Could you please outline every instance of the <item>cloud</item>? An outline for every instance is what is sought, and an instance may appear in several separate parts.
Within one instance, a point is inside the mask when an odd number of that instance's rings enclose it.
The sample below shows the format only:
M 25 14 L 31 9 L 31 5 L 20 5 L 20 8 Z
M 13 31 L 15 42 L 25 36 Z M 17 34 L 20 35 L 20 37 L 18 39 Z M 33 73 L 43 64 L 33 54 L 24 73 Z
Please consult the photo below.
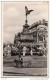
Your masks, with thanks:
M 13 33 L 17 33 L 21 31 L 22 29 L 22 27 L 17 26 L 11 27 L 13 26 L 7 26 L 4 30 L 4 32 L 12 34 Z
M 12 7 L 8 8 L 4 13 L 4 16 L 9 17 L 15 17 L 19 15 L 19 14 L 16 8 Z
M 13 42 L 15 35 L 16 34 L 19 32 L 21 32 L 23 27 L 16 26 L 12 27 L 13 26 L 7 26 L 4 30 L 4 36 L 3 34 L 4 38 L 4 42 L 9 41 L 9 42 Z

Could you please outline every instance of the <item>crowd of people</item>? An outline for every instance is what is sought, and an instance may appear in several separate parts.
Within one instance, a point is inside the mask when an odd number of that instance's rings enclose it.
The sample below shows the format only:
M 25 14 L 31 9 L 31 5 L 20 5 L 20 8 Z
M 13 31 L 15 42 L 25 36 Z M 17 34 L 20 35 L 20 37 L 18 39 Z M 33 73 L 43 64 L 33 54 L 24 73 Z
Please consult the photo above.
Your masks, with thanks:
M 30 55 L 33 55 L 31 47 L 28 47 L 28 46 L 27 47 L 26 46 L 18 46 L 14 44 L 10 46 L 9 44 L 7 45 L 3 48 L 3 54 L 4 56 L 20 55 L 20 54 L 24 56 L 26 55 L 26 53 L 30 53 Z M 28 55 L 29 55 L 29 54 Z
M 18 55 L 18 60 L 14 60 L 15 64 L 16 62 L 16 67 L 23 67 L 23 58 L 22 59 L 21 54 L 23 57 L 26 56 L 26 55 L 29 56 L 30 54 L 30 56 L 34 55 L 34 51 L 36 55 L 38 51 L 38 55 L 44 55 L 44 49 L 43 51 L 42 47 L 33 46 L 27 45 L 29 46 L 22 45 L 24 46 L 18 45 L 18 46 L 15 44 L 10 44 L 12 45 L 8 44 L 7 45 L 3 47 L 3 54 L 4 58 L 7 57 L 15 56 Z
M 40 53 L 44 54 L 44 49 L 43 51 L 42 47 L 38 47 L 34 46 L 35 47 L 28 45 L 29 46 L 22 45 L 24 46 L 19 45 L 21 46 L 18 46 L 14 44 L 10 45 L 11 44 L 7 44 L 3 49 L 3 55 L 6 56 L 10 56 L 19 55 L 23 55 L 23 56 L 27 55 L 31 55 L 31 56 L 35 53 L 33 52 L 37 53 L 38 51 L 38 55 Z

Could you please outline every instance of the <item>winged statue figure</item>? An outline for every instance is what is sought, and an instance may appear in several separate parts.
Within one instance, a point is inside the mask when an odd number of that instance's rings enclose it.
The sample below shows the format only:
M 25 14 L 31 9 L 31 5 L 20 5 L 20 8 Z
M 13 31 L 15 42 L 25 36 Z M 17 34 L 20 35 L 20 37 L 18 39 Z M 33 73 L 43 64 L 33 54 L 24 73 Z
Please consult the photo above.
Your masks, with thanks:
M 26 15 L 31 14 L 29 13 L 35 10 L 28 10 L 27 6 L 25 6 L 26 14 Z

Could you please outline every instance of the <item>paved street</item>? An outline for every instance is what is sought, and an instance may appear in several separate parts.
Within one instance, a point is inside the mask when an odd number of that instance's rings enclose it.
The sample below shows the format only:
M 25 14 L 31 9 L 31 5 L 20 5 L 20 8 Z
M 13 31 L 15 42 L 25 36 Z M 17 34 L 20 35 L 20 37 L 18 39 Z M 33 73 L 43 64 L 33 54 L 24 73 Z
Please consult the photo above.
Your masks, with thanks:
M 24 67 L 26 68 L 22 67 L 24 68 L 19 68 L 15 67 L 14 59 L 18 59 L 18 56 L 10 56 L 12 57 L 7 58 L 9 57 L 3 59 L 5 60 L 2 62 L 4 62 L 3 67 L 3 76 L 25 76 L 23 75 L 28 76 L 38 76 L 36 75 L 41 76 L 46 76 L 47 74 L 47 57 L 45 56 L 46 57 L 42 56 L 27 56 L 23 57 L 22 55 L 23 61 L 23 62 L 27 63 L 25 64 L 29 63 L 28 66 L 28 68 Z M 29 69 L 29 64 L 31 67 Z
M 47 57 L 45 56 L 46 57 L 42 56 L 27 56 L 23 57 L 22 55 L 23 63 L 26 64 L 27 67 L 36 68 L 47 68 Z M 9 57 L 5 58 L 4 59 L 3 64 L 4 62 L 3 66 L 6 67 L 15 67 L 16 65 L 14 61 L 15 59 L 18 60 L 18 56 L 10 56 L 12 57 L 7 58 Z
M 21 76 L 19 75 L 26 76 L 46 76 L 47 72 L 47 69 L 45 68 L 21 68 L 9 67 L 4 67 L 3 70 L 4 74 L 2 75 L 7 76 Z

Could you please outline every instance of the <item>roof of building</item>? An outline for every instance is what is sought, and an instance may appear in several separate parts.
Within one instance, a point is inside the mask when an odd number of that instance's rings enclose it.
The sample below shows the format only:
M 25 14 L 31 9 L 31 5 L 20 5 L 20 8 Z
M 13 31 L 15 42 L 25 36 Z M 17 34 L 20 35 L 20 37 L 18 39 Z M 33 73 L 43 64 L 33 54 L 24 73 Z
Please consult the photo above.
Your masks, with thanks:
M 29 28 L 29 30 L 33 28 L 38 26 L 39 25 L 43 25 L 48 26 L 48 21 L 47 21 L 43 19 L 42 21 L 38 21 L 32 24 Z

